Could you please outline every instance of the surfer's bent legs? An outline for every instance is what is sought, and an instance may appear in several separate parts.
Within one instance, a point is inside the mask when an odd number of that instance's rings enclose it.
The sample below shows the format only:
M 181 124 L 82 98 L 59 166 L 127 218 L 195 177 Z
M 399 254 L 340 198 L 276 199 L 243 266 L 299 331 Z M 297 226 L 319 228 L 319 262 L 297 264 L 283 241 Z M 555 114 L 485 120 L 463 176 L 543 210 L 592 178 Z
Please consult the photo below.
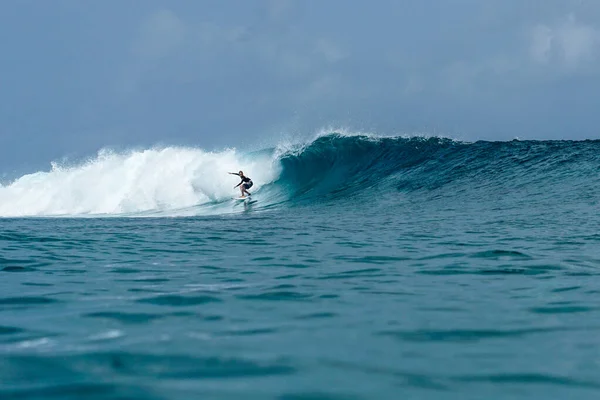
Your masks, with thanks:
M 252 186 L 247 184 L 248 183 L 243 183 L 245 184 L 240 185 L 241 195 L 243 198 L 245 193 L 249 196 L 251 195 L 247 190 L 247 189 Z

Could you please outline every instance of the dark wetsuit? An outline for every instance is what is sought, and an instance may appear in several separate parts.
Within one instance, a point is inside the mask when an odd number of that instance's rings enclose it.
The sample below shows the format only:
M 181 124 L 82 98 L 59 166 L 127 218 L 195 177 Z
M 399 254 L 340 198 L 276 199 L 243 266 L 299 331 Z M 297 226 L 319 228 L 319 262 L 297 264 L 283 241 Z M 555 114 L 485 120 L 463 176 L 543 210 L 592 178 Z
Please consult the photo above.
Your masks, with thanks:
M 248 189 L 252 187 L 253 186 L 253 182 L 252 181 L 249 177 L 244 176 L 239 178 L 243 179 L 242 180 L 243 186 L 245 189 Z

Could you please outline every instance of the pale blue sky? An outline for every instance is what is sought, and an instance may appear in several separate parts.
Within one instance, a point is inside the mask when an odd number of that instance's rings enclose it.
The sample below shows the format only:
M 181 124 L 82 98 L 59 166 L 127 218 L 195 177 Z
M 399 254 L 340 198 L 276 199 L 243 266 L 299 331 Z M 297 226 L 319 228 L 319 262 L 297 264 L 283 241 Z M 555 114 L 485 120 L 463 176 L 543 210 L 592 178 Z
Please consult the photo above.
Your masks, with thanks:
M 274 143 L 284 134 L 310 135 L 320 128 L 331 125 L 386 134 L 423 132 L 470 140 L 600 138 L 600 0 L 385 0 L 367 1 L 329 0 L 280 1 L 122 0 L 4 0 L 0 4 L 0 172 L 48 165 L 48 161 L 91 154 L 106 146 L 125 148 L 163 144 L 183 144 L 208 148 L 257 146 Z

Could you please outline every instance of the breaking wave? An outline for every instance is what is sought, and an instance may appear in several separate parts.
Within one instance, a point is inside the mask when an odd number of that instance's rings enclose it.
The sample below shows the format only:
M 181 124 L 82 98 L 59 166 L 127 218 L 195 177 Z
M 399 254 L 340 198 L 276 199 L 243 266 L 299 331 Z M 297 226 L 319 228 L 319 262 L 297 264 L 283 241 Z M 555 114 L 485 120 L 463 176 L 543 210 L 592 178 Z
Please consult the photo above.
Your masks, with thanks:
M 518 197 L 522 199 L 540 198 L 570 200 L 580 198 L 595 199 L 599 196 L 600 141 L 528 141 L 464 143 L 442 138 L 423 138 L 379 137 L 330 133 L 300 145 L 272 148 L 250 153 L 241 153 L 233 149 L 220 152 L 210 152 L 194 148 L 171 147 L 122 153 L 102 151 L 92 160 L 73 166 L 53 164 L 51 169 L 23 176 L 0 187 L 0 217 L 42 216 L 163 216 L 219 214 L 239 211 L 239 203 L 231 199 L 239 194 L 233 187 L 239 180 L 226 172 L 242 170 L 254 180 L 252 201 L 256 210 L 351 198 L 356 202 L 373 201 L 373 191 L 377 191 L 377 198 L 396 196 L 401 192 L 420 201 L 441 197 L 450 201 L 477 199 L 484 201 L 505 196 Z

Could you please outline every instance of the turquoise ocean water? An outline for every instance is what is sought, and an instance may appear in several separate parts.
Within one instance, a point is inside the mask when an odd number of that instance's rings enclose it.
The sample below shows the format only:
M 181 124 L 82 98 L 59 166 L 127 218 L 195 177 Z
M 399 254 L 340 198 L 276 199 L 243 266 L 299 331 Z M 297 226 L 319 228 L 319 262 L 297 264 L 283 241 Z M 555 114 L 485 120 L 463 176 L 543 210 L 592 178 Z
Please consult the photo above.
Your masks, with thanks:
M 599 201 L 600 142 L 460 142 L 436 138 L 384 138 L 329 134 L 304 144 L 241 154 L 232 150 L 216 153 L 195 149 L 169 148 L 123 153 L 104 152 L 88 162 L 24 176 L 0 186 L 0 364 L 0 399 L 250 399 L 310 400 L 323 399 L 592 399 L 600 397 L 600 264 Z M 236 178 L 225 173 L 242 168 L 254 181 L 252 201 L 234 201 Z

